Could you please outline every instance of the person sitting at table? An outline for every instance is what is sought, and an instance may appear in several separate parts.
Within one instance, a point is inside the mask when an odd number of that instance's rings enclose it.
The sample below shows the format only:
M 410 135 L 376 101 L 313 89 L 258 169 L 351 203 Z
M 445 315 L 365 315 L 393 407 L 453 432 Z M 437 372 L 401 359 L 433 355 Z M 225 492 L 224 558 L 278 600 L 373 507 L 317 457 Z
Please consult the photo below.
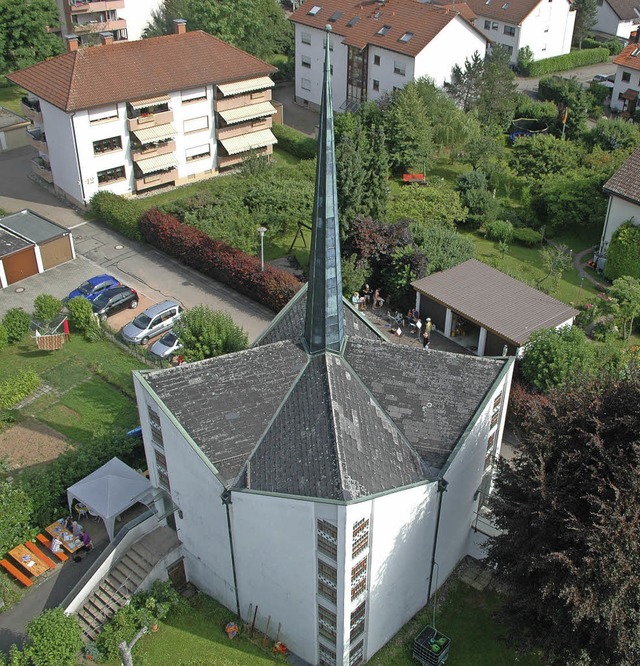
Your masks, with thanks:
M 75 522 L 72 516 L 67 516 L 64 521 L 63 526 L 65 529 L 71 532 L 73 531 L 73 525 Z
M 79 550 L 81 550 L 85 552 L 89 552 L 93 546 L 91 538 L 87 531 L 83 531 L 80 537 L 83 544 Z
M 56 554 L 62 551 L 62 542 L 55 536 L 53 536 L 51 542 L 50 549 L 52 553 Z
M 76 537 L 80 535 L 84 531 L 82 525 L 76 521 L 73 521 L 72 526 L 72 532 L 74 537 Z

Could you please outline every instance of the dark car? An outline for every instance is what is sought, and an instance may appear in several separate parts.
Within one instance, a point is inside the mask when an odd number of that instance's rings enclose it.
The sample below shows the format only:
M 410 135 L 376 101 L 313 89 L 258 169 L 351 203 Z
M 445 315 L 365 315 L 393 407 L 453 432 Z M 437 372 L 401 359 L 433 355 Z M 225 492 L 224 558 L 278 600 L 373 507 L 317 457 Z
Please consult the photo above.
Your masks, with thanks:
M 120 281 L 110 275 L 102 274 L 90 278 L 69 294 L 68 299 L 70 300 L 75 297 L 83 297 L 92 302 L 102 291 L 120 285 Z
M 103 291 L 95 297 L 92 303 L 93 313 L 102 321 L 106 321 L 108 316 L 122 309 L 127 308 L 135 309 L 138 305 L 139 299 L 137 292 L 133 289 L 125 285 L 120 285 Z

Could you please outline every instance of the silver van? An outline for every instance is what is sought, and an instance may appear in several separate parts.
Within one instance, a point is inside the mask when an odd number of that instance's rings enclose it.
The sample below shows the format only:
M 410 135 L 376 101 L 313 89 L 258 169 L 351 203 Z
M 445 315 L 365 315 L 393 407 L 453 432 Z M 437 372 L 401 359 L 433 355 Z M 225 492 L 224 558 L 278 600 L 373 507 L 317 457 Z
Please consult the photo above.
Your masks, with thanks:
M 170 329 L 180 318 L 184 308 L 174 301 L 167 300 L 148 308 L 131 322 L 123 327 L 121 331 L 122 336 L 125 341 L 133 344 L 146 344 L 150 338 L 154 337 Z

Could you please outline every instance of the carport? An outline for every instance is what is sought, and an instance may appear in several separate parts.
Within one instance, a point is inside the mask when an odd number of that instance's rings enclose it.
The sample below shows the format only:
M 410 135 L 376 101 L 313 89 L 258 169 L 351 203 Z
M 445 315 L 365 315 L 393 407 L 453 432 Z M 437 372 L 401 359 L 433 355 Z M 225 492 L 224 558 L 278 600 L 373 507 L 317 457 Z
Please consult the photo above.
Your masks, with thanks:
M 416 293 L 416 305 L 423 319 L 429 317 L 440 332 L 461 346 L 479 356 L 521 355 L 523 349 L 532 333 L 537 330 L 571 326 L 579 311 L 475 259 L 471 259 L 453 268 L 433 274 L 412 283 Z

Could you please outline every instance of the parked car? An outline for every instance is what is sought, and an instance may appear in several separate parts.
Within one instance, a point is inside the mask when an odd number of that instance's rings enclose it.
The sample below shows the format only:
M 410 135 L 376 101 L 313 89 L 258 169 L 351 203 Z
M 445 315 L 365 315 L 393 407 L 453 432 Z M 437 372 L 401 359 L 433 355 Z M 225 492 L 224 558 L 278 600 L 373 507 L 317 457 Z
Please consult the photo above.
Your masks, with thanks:
M 106 321 L 107 317 L 112 314 L 127 307 L 134 309 L 138 306 L 139 300 L 137 292 L 133 289 L 125 285 L 121 285 L 105 290 L 98 294 L 92 302 L 93 313 L 102 321 Z
M 167 331 L 180 319 L 183 309 L 176 301 L 166 300 L 148 308 L 134 319 L 131 323 L 127 324 L 122 328 L 121 333 L 124 340 L 129 343 L 136 344 L 146 344 L 149 339 Z
M 149 349 L 150 353 L 162 359 L 171 358 L 182 346 L 176 333 L 172 330 L 163 335 L 160 339 L 153 343 Z
M 101 274 L 90 278 L 84 282 L 76 289 L 71 292 L 68 297 L 69 300 L 76 297 L 83 297 L 91 301 L 92 301 L 104 290 L 120 285 L 120 281 L 111 275 Z

